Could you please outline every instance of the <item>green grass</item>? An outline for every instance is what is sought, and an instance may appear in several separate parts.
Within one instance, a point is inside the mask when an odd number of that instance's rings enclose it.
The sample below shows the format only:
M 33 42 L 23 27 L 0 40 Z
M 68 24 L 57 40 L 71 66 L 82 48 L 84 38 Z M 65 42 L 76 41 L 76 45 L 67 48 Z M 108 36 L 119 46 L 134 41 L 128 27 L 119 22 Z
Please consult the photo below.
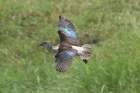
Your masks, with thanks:
M 0 0 L 0 64 L 0 93 L 140 93 L 140 51 L 140 0 L 66 0 L 54 0 L 50 1 L 46 0 Z M 69 19 L 75 24 L 76 30 L 79 36 L 80 40 L 80 45 L 87 43 L 92 44 L 94 55 L 86 66 L 78 56 L 73 59 L 73 64 L 69 70 L 65 73 L 56 72 L 55 67 L 54 57 L 55 53 L 47 48 L 36 46 L 43 41 L 47 41 L 52 43 L 56 45 L 59 43 L 59 38 L 57 33 L 58 17 L 60 15 L 64 16 Z

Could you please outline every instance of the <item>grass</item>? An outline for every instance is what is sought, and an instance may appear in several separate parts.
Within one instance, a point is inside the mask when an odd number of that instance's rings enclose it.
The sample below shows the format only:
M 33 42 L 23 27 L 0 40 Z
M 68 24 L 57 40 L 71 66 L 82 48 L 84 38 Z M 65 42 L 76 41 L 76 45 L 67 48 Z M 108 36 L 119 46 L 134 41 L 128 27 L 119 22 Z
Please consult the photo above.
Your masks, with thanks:
M 0 28 L 1 26 L 0 33 L 0 93 L 140 93 L 140 73 L 139 75 L 140 67 L 140 49 L 140 17 L 140 1 L 138 0 L 83 0 L 85 1 L 79 0 L 55 0 L 51 1 L 41 0 L 27 0 L 29 1 L 21 0 L 0 0 Z M 65 73 L 60 73 L 55 71 L 55 67 L 54 58 L 55 53 L 47 48 L 43 47 L 36 46 L 43 41 L 48 41 L 56 45 L 60 41 L 57 33 L 58 17 L 59 15 L 63 15 L 69 19 L 75 24 L 76 30 L 79 36 L 80 40 L 80 45 L 87 43 L 91 44 L 94 52 L 94 56 L 90 59 L 88 64 L 86 66 L 78 56 L 73 59 L 73 64 L 69 70 Z

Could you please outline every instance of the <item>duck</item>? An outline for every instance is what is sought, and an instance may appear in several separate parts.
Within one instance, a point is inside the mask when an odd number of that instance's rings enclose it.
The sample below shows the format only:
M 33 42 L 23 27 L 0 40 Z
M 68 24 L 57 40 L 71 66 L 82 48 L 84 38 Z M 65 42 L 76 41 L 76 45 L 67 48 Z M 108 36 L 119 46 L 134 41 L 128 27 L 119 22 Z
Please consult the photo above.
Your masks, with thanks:
M 50 48 L 56 52 L 55 59 L 55 61 L 56 71 L 61 72 L 65 72 L 69 69 L 72 64 L 72 61 L 73 57 L 77 56 L 81 56 L 80 57 L 84 62 L 86 64 L 88 63 L 88 59 L 92 57 L 93 54 L 92 47 L 90 44 L 85 44 L 82 46 L 78 46 L 79 44 L 79 38 L 77 33 L 76 33 L 74 24 L 69 20 L 66 18 L 62 16 L 59 16 L 58 28 L 58 32 L 60 40 L 60 43 L 59 44 L 55 46 L 50 43 L 46 41 L 44 41 L 40 44 L 38 45 L 41 46 L 46 46 Z

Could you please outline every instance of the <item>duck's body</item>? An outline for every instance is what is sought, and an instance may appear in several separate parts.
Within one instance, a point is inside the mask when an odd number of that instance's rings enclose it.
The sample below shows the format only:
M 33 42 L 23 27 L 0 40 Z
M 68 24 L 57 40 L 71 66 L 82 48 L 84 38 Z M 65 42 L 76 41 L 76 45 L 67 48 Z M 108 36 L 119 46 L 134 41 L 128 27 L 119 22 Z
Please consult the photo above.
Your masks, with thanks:
M 47 46 L 51 48 L 52 49 L 58 53 L 55 55 L 56 61 L 56 70 L 60 72 L 64 72 L 68 70 L 68 69 L 71 65 L 72 61 L 72 58 L 77 55 L 80 56 L 81 59 L 86 63 L 87 63 L 87 61 L 92 55 L 93 54 L 91 45 L 86 44 L 81 47 L 77 46 L 79 43 L 79 41 L 77 33 L 75 31 L 74 25 L 68 20 L 65 18 L 60 16 L 59 19 L 58 29 L 58 33 L 60 38 L 60 44 L 56 45 L 58 46 L 53 46 L 53 45 L 47 42 L 44 42 L 39 45 L 42 46 Z

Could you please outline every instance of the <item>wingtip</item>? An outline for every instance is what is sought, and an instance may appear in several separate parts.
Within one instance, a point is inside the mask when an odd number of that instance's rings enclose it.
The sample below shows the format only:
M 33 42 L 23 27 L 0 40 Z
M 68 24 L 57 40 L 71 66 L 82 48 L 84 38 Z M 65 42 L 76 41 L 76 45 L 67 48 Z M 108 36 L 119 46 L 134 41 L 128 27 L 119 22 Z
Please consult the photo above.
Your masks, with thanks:
M 59 21 L 62 17 L 61 14 L 60 16 L 59 14 Z
M 59 15 L 59 20 L 64 19 L 65 19 L 65 16 L 63 16 Z
M 67 71 L 63 71 L 56 69 L 56 71 L 62 73 L 66 72 Z

